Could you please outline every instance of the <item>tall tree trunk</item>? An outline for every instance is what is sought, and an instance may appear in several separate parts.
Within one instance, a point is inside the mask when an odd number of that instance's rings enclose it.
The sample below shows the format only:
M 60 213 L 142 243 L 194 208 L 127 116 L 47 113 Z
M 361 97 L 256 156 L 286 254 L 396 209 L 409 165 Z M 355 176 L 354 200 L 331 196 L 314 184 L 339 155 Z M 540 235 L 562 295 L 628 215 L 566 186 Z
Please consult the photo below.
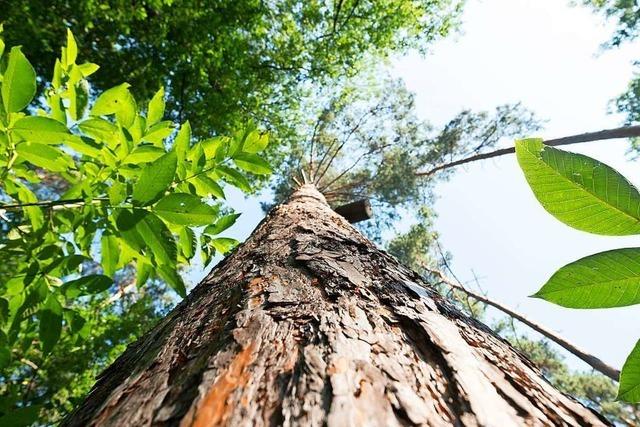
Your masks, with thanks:
M 91 393 L 65 423 L 74 426 L 102 425 L 125 426 L 154 425 L 204 426 L 226 425 L 381 426 L 431 425 L 435 426 L 606 425 L 604 418 L 553 388 L 530 362 L 482 324 L 460 313 L 413 273 L 373 245 L 326 204 L 322 195 L 311 186 L 303 186 L 286 203 L 274 209 L 245 243 L 207 276 L 163 321 L 134 344 L 101 375 Z

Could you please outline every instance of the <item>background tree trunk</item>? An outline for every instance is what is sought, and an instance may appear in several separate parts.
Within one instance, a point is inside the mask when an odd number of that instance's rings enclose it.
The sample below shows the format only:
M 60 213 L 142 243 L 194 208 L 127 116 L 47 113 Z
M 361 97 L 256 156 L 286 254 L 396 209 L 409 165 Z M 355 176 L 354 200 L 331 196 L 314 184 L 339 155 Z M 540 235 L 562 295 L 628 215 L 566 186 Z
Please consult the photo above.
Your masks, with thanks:
M 291 425 L 328 426 L 462 425 L 466 426 L 559 425 L 605 425 L 604 418 L 553 388 L 530 362 L 482 324 L 462 314 L 422 282 L 420 277 L 374 246 L 326 204 L 322 195 L 311 186 L 303 186 L 286 203 L 274 209 L 244 244 L 216 268 L 165 319 L 132 346 L 101 375 L 91 393 L 65 424 L 74 426 L 103 425 L 126 426 L 155 425 L 206 426 Z

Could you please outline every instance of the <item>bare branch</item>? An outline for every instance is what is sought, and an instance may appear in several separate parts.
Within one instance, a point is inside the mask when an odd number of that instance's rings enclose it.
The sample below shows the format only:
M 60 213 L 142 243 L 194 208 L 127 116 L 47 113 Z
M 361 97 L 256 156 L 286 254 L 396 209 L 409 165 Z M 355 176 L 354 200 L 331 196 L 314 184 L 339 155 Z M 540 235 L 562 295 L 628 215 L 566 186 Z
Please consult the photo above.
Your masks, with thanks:
M 635 126 L 624 127 L 580 134 L 554 139 L 544 141 L 545 145 L 552 146 L 558 146 L 609 139 L 636 137 L 640 136 L 640 125 Z M 515 153 L 515 147 L 508 147 L 490 152 L 471 156 L 451 162 L 442 164 L 426 171 L 416 172 L 415 176 L 430 176 L 439 171 L 447 169 L 464 164 L 480 160 L 502 156 L 508 154 Z
M 598 371 L 615 381 L 619 380 L 620 371 L 610 366 L 595 356 L 590 354 L 585 351 L 580 349 L 552 331 L 505 306 L 482 295 L 477 294 L 467 289 L 460 284 L 455 282 L 447 277 L 439 270 L 425 266 L 421 267 L 438 277 L 444 283 L 453 288 L 465 293 L 475 299 L 493 307 L 516 319 L 562 347 Z

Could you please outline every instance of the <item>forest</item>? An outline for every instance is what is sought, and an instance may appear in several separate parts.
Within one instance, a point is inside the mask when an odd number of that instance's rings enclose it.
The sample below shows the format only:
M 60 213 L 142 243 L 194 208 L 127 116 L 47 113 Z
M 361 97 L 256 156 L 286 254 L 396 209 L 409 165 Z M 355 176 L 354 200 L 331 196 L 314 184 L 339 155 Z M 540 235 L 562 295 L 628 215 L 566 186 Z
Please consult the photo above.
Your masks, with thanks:
M 276 425 L 383 426 L 640 425 L 640 331 L 635 327 L 640 293 L 640 195 L 636 165 L 640 152 L 640 0 L 216 0 L 0 1 L 0 426 Z

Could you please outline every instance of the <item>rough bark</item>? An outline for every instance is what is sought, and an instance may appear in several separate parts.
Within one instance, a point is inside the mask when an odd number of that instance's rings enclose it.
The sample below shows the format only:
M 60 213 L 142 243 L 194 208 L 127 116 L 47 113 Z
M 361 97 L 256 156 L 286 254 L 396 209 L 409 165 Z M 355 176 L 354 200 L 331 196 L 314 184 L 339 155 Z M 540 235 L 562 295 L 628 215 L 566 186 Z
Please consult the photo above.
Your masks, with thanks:
M 420 277 L 374 246 L 325 203 L 323 196 L 310 186 L 303 186 L 287 203 L 274 209 L 241 247 L 218 266 L 178 306 L 149 333 L 127 349 L 121 357 L 101 375 L 91 393 L 65 424 L 71 426 L 107 425 L 120 426 L 164 425 L 195 426 L 299 425 L 304 426 L 408 426 L 415 425 L 446 426 L 605 425 L 604 418 L 553 388 L 529 361 L 483 325 L 460 313 L 426 285 Z

